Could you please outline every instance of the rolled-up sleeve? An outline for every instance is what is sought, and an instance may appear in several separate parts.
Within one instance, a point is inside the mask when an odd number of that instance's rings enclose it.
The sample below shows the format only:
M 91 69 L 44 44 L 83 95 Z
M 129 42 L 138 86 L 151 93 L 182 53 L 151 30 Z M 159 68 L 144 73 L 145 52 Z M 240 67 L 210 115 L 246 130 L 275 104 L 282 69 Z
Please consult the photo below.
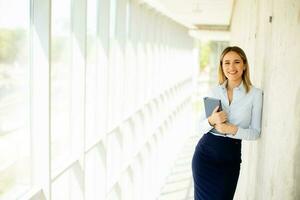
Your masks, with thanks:
M 214 127 L 210 125 L 207 118 L 206 119 L 205 113 L 203 110 L 202 113 L 198 121 L 198 130 L 200 134 L 204 134 L 210 131 L 210 130 Z
M 202 104 L 202 111 L 197 122 L 198 126 L 197 129 L 200 134 L 204 134 L 209 132 L 210 130 L 214 128 L 214 127 L 210 125 L 206 116 L 205 111 L 204 104 Z M 216 86 L 215 88 L 211 88 L 208 92 L 206 96 L 213 97 L 215 97 L 213 90 L 215 90 Z

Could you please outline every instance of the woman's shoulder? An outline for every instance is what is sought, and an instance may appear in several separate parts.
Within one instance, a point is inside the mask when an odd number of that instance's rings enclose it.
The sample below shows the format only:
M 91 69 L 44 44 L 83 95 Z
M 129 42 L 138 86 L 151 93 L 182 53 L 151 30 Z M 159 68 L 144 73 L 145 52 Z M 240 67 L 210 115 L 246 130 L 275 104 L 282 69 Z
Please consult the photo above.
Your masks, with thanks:
M 219 96 L 221 89 L 220 85 L 215 85 L 208 88 L 208 93 L 207 94 L 208 96 L 217 98 Z
M 221 85 L 215 85 L 211 87 L 210 90 L 210 91 L 215 92 L 219 91 L 221 89 Z
M 254 86 L 253 84 L 250 91 L 251 91 L 252 94 L 253 92 L 253 95 L 263 95 L 263 93 L 264 93 L 262 89 Z

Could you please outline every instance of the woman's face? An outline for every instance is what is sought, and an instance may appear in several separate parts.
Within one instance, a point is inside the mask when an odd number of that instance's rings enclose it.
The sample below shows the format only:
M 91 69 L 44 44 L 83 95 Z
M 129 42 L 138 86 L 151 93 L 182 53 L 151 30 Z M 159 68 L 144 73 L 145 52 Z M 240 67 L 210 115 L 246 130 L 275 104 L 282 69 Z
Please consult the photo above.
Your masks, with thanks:
M 242 58 L 236 52 L 232 51 L 231 51 L 227 53 L 226 53 L 222 61 L 222 68 L 223 72 L 228 79 L 228 80 L 233 81 L 241 81 L 242 79 L 243 70 L 244 64 Z

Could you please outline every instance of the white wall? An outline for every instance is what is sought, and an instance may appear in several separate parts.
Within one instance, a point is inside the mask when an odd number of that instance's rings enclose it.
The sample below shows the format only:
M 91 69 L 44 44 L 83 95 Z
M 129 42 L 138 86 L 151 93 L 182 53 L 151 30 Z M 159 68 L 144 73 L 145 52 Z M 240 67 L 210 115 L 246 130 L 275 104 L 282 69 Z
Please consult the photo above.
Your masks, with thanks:
M 253 84 L 264 89 L 264 102 L 262 134 L 260 140 L 252 142 L 243 141 L 243 149 L 242 168 L 235 199 L 252 199 L 256 200 L 275 199 L 281 200 L 296 199 L 300 199 L 300 89 L 300 80 L 299 76 L 300 72 L 300 44 L 299 40 L 300 32 L 300 1 L 296 0 L 274 0 L 258 1 L 237 0 L 235 5 L 231 29 L 231 44 L 240 46 L 244 49 L 249 59 Z M 272 22 L 269 22 L 269 16 L 272 16 Z

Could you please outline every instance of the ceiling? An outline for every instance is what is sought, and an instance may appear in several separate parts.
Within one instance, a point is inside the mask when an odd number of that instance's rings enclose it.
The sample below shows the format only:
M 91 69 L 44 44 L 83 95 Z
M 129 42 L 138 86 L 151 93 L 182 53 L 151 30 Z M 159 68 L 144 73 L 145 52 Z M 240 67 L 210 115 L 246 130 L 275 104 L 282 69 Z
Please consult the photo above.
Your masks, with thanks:
M 219 35 L 223 33 L 227 33 L 229 31 L 234 5 L 234 0 L 141 0 L 162 13 L 190 29 L 191 31 L 207 35 L 209 32 L 213 32 L 214 36 L 215 34 Z

